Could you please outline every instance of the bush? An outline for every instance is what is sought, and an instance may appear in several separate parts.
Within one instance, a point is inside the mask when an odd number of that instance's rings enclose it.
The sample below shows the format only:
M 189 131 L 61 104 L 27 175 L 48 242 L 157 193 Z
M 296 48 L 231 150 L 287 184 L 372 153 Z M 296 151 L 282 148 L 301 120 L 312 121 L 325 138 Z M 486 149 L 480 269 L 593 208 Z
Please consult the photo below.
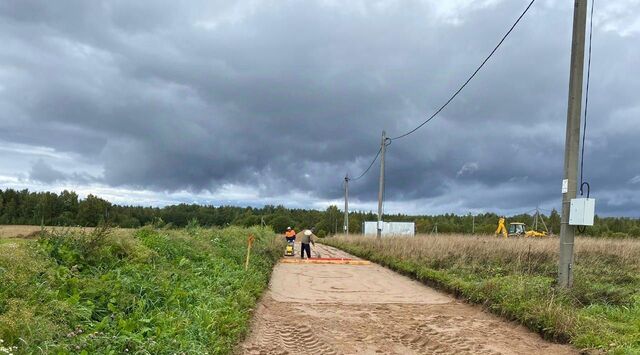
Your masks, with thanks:
M 605 235 L 605 237 L 615 239 L 620 239 L 629 238 L 629 234 L 620 232 L 607 232 Z
M 43 233 L 38 241 L 43 248 L 58 264 L 70 267 L 80 268 L 96 266 L 111 266 L 126 259 L 144 261 L 151 257 L 152 252 L 134 239 L 122 236 L 115 235 L 109 227 L 105 226 L 94 229 L 89 233 L 82 231 L 56 231 Z

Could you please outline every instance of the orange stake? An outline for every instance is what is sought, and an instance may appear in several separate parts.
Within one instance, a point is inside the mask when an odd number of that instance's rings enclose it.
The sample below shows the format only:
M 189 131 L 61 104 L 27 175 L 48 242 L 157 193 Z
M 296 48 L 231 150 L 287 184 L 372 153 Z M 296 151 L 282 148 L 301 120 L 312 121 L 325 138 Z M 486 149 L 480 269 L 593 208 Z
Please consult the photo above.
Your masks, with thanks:
M 248 241 L 247 248 L 247 253 L 245 265 L 245 270 L 247 270 L 249 265 L 250 255 L 251 247 L 255 240 L 255 238 L 253 235 L 249 235 L 248 238 L 247 243 Z

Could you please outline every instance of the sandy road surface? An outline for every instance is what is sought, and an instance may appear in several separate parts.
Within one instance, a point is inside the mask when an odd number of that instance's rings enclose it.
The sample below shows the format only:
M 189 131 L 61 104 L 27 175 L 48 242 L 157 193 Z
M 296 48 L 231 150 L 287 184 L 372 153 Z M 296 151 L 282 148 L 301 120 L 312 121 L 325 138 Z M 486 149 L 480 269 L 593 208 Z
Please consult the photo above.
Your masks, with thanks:
M 522 327 L 482 311 L 479 307 L 466 304 L 377 265 L 344 265 L 284 264 L 276 265 L 269 288 L 256 310 L 251 333 L 238 350 L 246 354 L 568 354 L 577 353 L 570 347 L 546 342 L 537 335 Z M 317 245 L 322 257 L 353 257 L 334 248 Z

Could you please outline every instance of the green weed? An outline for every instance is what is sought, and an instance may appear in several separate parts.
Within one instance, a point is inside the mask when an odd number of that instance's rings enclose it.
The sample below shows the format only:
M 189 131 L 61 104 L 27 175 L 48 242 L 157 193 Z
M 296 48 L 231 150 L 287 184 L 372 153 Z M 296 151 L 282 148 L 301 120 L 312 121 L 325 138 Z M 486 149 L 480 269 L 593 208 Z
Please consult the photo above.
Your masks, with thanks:
M 44 234 L 36 241 L 4 242 L 0 244 L 0 339 L 16 353 L 125 353 L 148 354 L 198 353 L 221 354 L 230 353 L 246 332 L 253 307 L 266 286 L 273 266 L 280 256 L 282 247 L 271 230 L 259 228 L 204 229 L 192 223 L 189 230 L 156 230 L 148 226 L 129 234 L 115 234 L 104 228 L 88 233 L 70 231 Z M 247 237 L 250 233 L 256 236 L 250 269 L 245 272 L 244 263 Z

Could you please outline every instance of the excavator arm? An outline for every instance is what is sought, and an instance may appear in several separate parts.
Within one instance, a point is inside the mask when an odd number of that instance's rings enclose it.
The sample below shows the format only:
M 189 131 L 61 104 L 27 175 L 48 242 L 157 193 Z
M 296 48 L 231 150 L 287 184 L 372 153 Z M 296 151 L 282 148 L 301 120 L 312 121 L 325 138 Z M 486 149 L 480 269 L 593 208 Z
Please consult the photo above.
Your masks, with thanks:
M 500 218 L 498 224 L 498 226 L 495 232 L 495 234 L 496 236 L 500 234 L 500 233 L 502 234 L 505 239 L 506 237 L 507 239 L 508 235 L 505 225 L 505 220 L 504 218 Z
M 548 236 L 547 233 L 543 232 L 539 232 L 534 230 L 530 230 L 525 233 L 525 237 L 546 237 Z

